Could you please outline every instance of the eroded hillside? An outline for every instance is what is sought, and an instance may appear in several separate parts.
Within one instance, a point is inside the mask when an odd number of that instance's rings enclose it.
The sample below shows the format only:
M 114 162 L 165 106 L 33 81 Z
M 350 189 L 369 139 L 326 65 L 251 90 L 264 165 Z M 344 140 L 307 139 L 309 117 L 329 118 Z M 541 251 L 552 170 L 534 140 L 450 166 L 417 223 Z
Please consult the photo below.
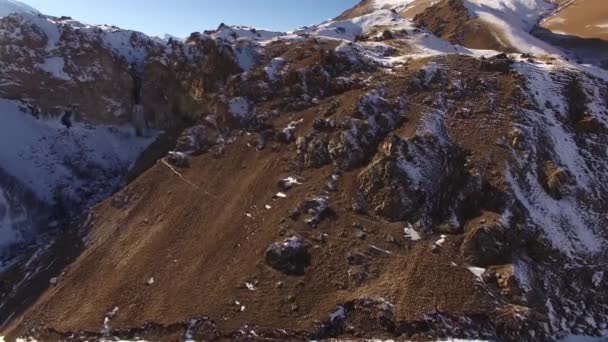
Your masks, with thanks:
M 186 41 L 150 42 L 143 59 L 118 74 L 135 75 L 127 83 L 133 90 L 122 122 L 150 131 L 164 129 L 168 134 L 144 153 L 130 184 L 93 208 L 83 221 L 69 224 L 50 247 L 12 271 L 29 281 L 9 281 L 5 293 L 8 323 L 4 329 L 8 337 L 29 336 L 42 340 L 146 339 L 151 340 L 296 340 L 337 338 L 444 339 L 553 340 L 572 335 L 606 336 L 606 204 L 608 200 L 608 75 L 602 69 L 569 61 L 538 44 L 534 55 L 504 45 L 462 46 L 458 32 L 445 31 L 430 10 L 419 12 L 415 23 L 384 7 L 398 2 L 390 1 L 370 10 L 366 1 L 338 19 L 287 34 L 224 25 L 213 31 L 192 34 Z M 551 5 L 544 3 L 506 37 L 512 43 L 528 33 Z M 450 0 L 434 4 L 434 9 L 454 14 L 469 8 Z M 44 104 L 48 95 L 34 102 L 52 113 L 53 103 Z M 502 9 L 479 7 L 488 16 Z M 1 20 L 19 23 L 19 16 Z M 541 1 L 524 1 L 529 7 Z

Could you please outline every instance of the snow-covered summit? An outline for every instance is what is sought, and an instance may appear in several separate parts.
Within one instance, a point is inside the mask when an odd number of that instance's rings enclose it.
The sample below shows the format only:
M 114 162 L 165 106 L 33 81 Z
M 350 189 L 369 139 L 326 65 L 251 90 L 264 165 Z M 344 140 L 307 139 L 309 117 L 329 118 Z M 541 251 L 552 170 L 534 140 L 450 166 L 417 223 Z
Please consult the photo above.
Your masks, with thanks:
M 494 45 L 501 45 L 507 50 L 515 50 L 527 53 L 560 54 L 560 50 L 535 37 L 530 33 L 543 18 L 549 16 L 557 7 L 555 3 L 545 0 L 464 0 L 456 1 L 449 3 L 440 1 L 420 0 L 366 0 L 341 15 L 339 19 L 351 19 L 382 10 L 389 10 L 401 16 L 411 20 L 418 21 L 417 16 L 424 14 L 426 18 L 433 17 L 438 31 L 443 32 L 449 31 L 453 32 L 462 31 L 457 35 L 463 40 L 476 41 L 481 40 L 479 31 L 486 31 L 488 36 L 493 36 L 497 44 L 484 44 L 489 48 Z M 459 13 L 456 7 L 465 9 Z M 446 10 L 450 6 L 454 7 L 446 11 Z
M 166 43 L 170 40 L 178 41 L 182 41 L 185 39 L 166 33 L 160 35 L 152 37 L 152 39 L 159 42 L 164 44 Z
M 208 30 L 203 33 L 205 33 L 216 39 L 222 39 L 231 42 L 243 39 L 246 39 L 256 41 L 261 41 L 268 40 L 285 35 L 285 33 L 281 32 L 255 28 L 247 26 L 234 26 L 222 24 L 215 30 Z

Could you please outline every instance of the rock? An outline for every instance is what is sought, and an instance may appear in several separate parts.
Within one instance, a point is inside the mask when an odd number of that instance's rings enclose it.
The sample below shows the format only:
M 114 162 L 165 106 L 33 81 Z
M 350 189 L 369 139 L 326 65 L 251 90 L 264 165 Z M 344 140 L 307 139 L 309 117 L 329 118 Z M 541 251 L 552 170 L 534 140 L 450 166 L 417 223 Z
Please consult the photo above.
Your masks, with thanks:
M 298 208 L 293 208 L 295 209 L 291 209 L 288 213 L 288 216 L 293 220 L 295 221 L 298 220 L 302 213 L 301 212 Z
M 297 178 L 293 177 L 289 177 L 282 179 L 278 182 L 278 186 L 281 190 L 286 191 L 290 189 L 295 185 L 300 185 L 301 183 Z
M 447 234 L 457 234 L 463 231 L 461 225 L 455 222 L 446 222 L 436 226 L 435 229 L 438 233 Z
M 480 267 L 486 267 L 492 265 L 504 264 L 508 259 L 510 255 L 510 242 L 507 238 L 507 233 L 502 225 L 496 223 L 494 224 L 482 224 L 475 227 L 464 235 L 465 237 L 460 249 L 462 254 L 466 261 L 472 265 Z
M 298 138 L 296 142 L 298 160 L 303 168 L 318 168 L 327 164 L 331 161 L 328 148 L 328 141 L 326 136 L 318 133 L 313 133 L 303 137 Z
M 362 230 L 357 229 L 355 232 L 355 236 L 359 239 L 361 240 L 365 240 L 367 236 L 367 234 Z
M 319 118 L 315 118 L 313 122 L 313 127 L 316 131 L 323 132 L 330 132 L 334 131 L 337 127 L 336 121 L 332 119 Z
M 328 203 L 328 197 L 323 195 L 314 197 L 307 199 L 301 203 L 298 207 L 290 212 L 290 216 L 293 219 L 297 219 L 301 213 L 306 213 L 307 215 L 304 221 L 311 226 L 315 227 L 324 219 L 332 214 L 331 210 Z
M 350 285 L 355 287 L 358 286 L 362 285 L 368 278 L 368 274 L 367 267 L 364 265 L 356 265 L 349 267 L 349 268 L 347 272 L 349 280 Z
M 514 62 L 504 53 L 502 53 L 487 59 L 479 61 L 479 66 L 480 70 L 485 71 L 495 71 L 503 73 L 507 73 L 511 70 L 511 66 Z
M 403 119 L 402 111 L 405 109 L 406 101 L 400 97 L 391 101 L 384 98 L 385 94 L 381 91 L 374 91 L 360 97 L 355 108 L 350 117 L 339 124 L 341 132 L 330 139 L 328 147 L 329 153 L 334 164 L 343 170 L 352 170 L 370 159 L 376 150 L 378 144 L 389 132 L 400 124 Z
M 366 255 L 360 252 L 352 252 L 352 251 L 348 253 L 346 257 L 348 264 L 352 266 L 357 265 L 362 265 L 368 262 L 370 258 Z
M 511 128 L 508 133 L 508 141 L 510 146 L 516 149 L 521 150 L 523 149 L 523 137 L 524 137 L 523 133 L 520 129 L 516 128 Z
M 365 214 L 367 210 L 367 205 L 364 198 L 361 196 L 356 196 L 353 201 L 351 208 L 352 211 L 357 214 Z
M 175 149 L 176 151 L 185 153 L 190 154 L 198 154 L 206 152 L 212 145 L 207 136 L 206 128 L 201 125 L 197 125 L 189 128 L 183 131 L 181 135 L 178 137 Z
M 323 233 L 319 233 L 313 237 L 313 240 L 320 243 L 325 243 L 327 241 L 328 235 L 329 234 Z
M 185 168 L 189 167 L 191 162 L 189 156 L 182 152 L 170 151 L 166 157 L 166 160 L 171 164 L 175 166 Z
M 309 244 L 302 238 L 295 235 L 284 240 L 282 243 L 276 242 L 269 246 L 266 251 L 265 258 L 268 265 L 279 271 L 289 275 L 300 275 L 304 274 L 305 268 L 309 266 L 311 257 L 309 253 Z
M 484 274 L 484 280 L 486 283 L 495 285 L 503 296 L 510 298 L 517 296 L 521 296 L 522 292 L 519 286 L 516 278 L 514 274 L 513 264 L 502 265 L 492 266 L 488 268 Z
M 277 140 L 281 141 L 285 143 L 289 143 L 295 140 L 295 131 L 298 125 L 299 125 L 303 122 L 303 118 L 299 120 L 293 121 L 288 124 L 282 131 L 278 132 L 277 136 Z
M 391 220 L 399 220 L 404 218 L 416 210 L 417 207 L 424 195 L 420 192 L 413 188 L 408 187 L 408 176 L 398 166 L 393 159 L 385 157 L 380 157 L 360 173 L 357 180 L 359 193 L 362 194 L 370 208 L 376 214 Z
M 388 30 L 384 30 L 381 37 L 382 40 L 389 40 L 394 39 L 394 36 L 392 32 Z
M 334 99 L 329 105 L 323 112 L 323 116 L 326 117 L 330 116 L 336 113 L 336 111 L 339 107 L 340 103 L 336 100 Z
M 541 183 L 545 189 L 552 197 L 556 199 L 560 199 L 566 194 L 568 186 L 572 184 L 572 179 L 568 172 L 562 168 L 556 166 L 553 162 L 549 161 L 544 161 L 541 166 L 541 172 L 540 176 L 541 180 Z
M 478 183 L 475 179 L 469 178 L 465 168 L 466 154 L 455 145 L 441 143 L 432 135 L 424 135 L 405 140 L 394 135 L 386 139 L 379 152 L 371 163 L 357 177 L 358 194 L 365 200 L 367 205 L 375 214 L 392 221 L 412 220 L 425 216 L 437 223 L 444 222 L 455 217 L 458 218 L 462 215 L 463 199 L 475 190 Z
M 584 116 L 583 118 L 575 123 L 575 127 L 578 132 L 591 133 L 601 133 L 605 128 L 599 120 L 594 117 L 590 116 Z
M 330 178 L 326 181 L 324 189 L 325 188 L 328 191 L 333 192 L 338 191 L 338 184 L 339 176 L 337 175 L 333 175 L 329 177 Z

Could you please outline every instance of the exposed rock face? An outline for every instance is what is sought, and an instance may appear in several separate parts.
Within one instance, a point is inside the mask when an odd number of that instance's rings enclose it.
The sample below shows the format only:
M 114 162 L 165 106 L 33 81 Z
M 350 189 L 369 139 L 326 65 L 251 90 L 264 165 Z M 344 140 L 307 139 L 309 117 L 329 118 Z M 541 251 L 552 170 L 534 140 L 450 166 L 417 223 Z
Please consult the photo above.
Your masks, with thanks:
M 404 98 L 397 98 L 390 102 L 382 96 L 382 91 L 372 92 L 361 97 L 356 105 L 355 112 L 348 118 L 340 124 L 342 129 L 337 135 L 332 138 L 329 144 L 329 151 L 332 159 L 337 166 L 342 169 L 349 170 L 359 166 L 370 159 L 379 143 L 390 131 L 398 126 L 403 119 L 402 112 L 405 109 L 407 102 Z
M 4 98 L 22 100 L 36 112 L 60 116 L 68 110 L 80 119 L 100 123 L 122 123 L 130 121 L 137 103 L 133 97 L 137 91 L 136 69 L 142 67 L 144 56 L 162 48 L 144 36 L 135 32 L 123 31 L 107 27 L 85 27 L 81 24 L 68 19 L 60 19 L 28 14 L 17 14 L 0 19 L 0 58 L 3 64 L 2 84 L 0 91 Z
M 414 221 L 418 218 L 432 216 L 439 221 L 461 216 L 461 202 L 465 197 L 460 192 L 469 186 L 464 166 L 465 158 L 463 153 L 448 143 L 443 143 L 435 136 L 414 137 L 410 140 L 404 140 L 394 136 L 386 141 L 381 152 L 371 164 L 359 174 L 358 181 L 360 193 L 366 200 L 371 210 L 377 214 L 392 220 L 407 220 Z
M 164 127 L 180 127 L 208 114 L 223 114 L 207 97 L 216 90 L 232 75 L 238 72 L 241 68 L 236 64 L 234 53 L 230 46 L 215 41 L 208 37 L 199 35 L 192 35 L 184 44 L 174 41 L 166 47 L 164 53 L 159 56 L 152 56 L 146 63 L 143 72 L 141 90 L 141 100 L 146 118 L 155 126 Z

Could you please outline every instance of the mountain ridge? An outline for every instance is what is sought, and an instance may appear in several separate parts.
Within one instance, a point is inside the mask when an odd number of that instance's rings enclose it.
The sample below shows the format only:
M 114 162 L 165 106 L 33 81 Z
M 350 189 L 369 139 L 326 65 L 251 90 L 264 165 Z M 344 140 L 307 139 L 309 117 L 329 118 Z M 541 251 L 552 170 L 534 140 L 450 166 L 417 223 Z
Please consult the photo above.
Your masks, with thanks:
M 18 124 L 53 125 L 60 143 L 27 140 L 18 145 L 53 146 L 61 153 L 88 142 L 77 137 L 104 129 L 121 139 L 109 150 L 138 149 L 121 160 L 130 166 L 111 173 L 115 180 L 89 193 L 97 198 L 51 225 L 60 226 L 1 269 L 0 306 L 3 333 L 11 340 L 20 336 L 42 340 L 140 339 L 153 340 L 299 340 L 336 338 L 558 340 L 571 335 L 606 336 L 605 292 L 606 196 L 608 105 L 608 72 L 596 66 L 576 63 L 556 48 L 519 51 L 509 44 L 469 46 L 441 25 L 442 13 L 457 13 L 449 21 L 476 23 L 486 15 L 506 14 L 500 18 L 513 32 L 508 39 L 527 38 L 542 17 L 535 12 L 515 26 L 511 24 L 521 8 L 473 7 L 472 2 L 445 0 L 409 19 L 390 8 L 408 9 L 402 1 L 386 1 L 366 14 L 360 6 L 335 20 L 286 33 L 229 25 L 163 43 L 138 33 L 107 26 L 89 26 L 70 19 L 18 14 L 0 19 L 0 46 L 11 47 L 0 50 L 0 62 L 11 67 L 1 75 L 0 92 Z M 79 154 L 94 158 L 101 145 L 93 135 L 90 148 L 57 159 L 72 172 L 69 184 L 94 185 L 99 176 L 87 164 L 78 167 Z M 1 149 L 1 169 L 28 154 Z M 8 191 L 24 203 L 29 196 L 0 183 Z M 84 78 L 83 71 L 102 61 L 104 67 Z M 30 77 L 47 85 L 44 91 L 23 81 Z M 29 58 L 12 58 L 14 51 L 26 51 Z M 29 76 L 41 64 L 48 71 Z M 113 104 L 100 114 L 100 103 Z M 129 127 L 130 135 L 121 134 L 120 126 Z M 488 35 L 503 31 L 487 26 Z

